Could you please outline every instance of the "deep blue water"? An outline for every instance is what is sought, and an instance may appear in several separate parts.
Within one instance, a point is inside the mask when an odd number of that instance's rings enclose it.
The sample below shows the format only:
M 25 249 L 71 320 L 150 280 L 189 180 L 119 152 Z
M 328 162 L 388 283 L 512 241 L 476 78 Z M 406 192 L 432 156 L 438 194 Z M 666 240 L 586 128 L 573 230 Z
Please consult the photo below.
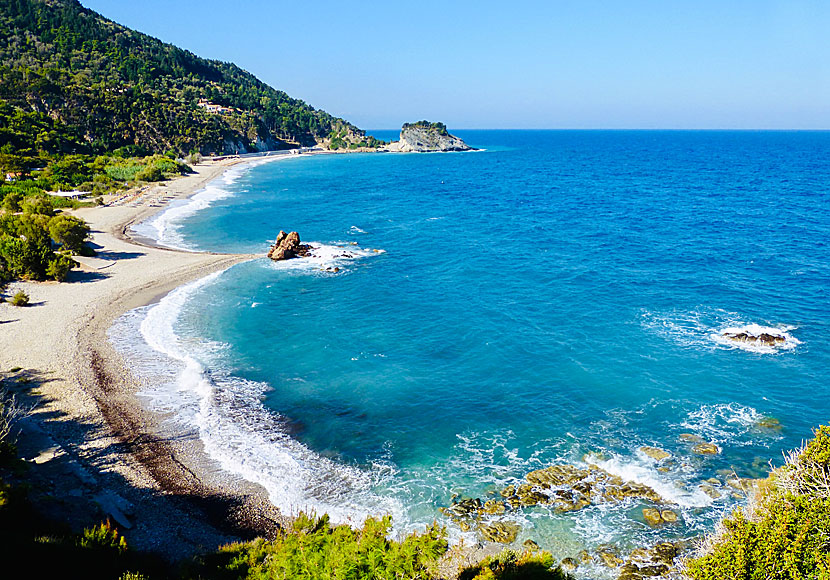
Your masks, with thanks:
M 830 329 L 830 132 L 470 131 L 457 133 L 482 152 L 445 154 L 300 156 L 234 172 L 194 202 L 163 215 L 163 241 L 196 249 L 264 253 L 279 229 L 299 231 L 303 240 L 324 245 L 322 258 L 292 264 L 253 260 L 170 296 L 155 312 L 171 326 L 165 335 L 145 322 L 145 335 L 156 333 L 157 347 L 190 364 L 190 371 L 170 381 L 194 393 L 189 416 L 224 465 L 264 484 L 284 510 L 314 507 L 357 519 L 370 512 L 391 511 L 402 528 L 430 522 L 455 494 L 485 498 L 534 469 L 561 462 L 581 463 L 586 453 L 600 453 L 606 470 L 652 485 L 680 512 L 683 524 L 655 531 L 642 523 L 642 504 L 604 505 L 564 515 L 537 507 L 504 516 L 523 524 L 520 541 L 531 537 L 560 557 L 574 555 L 581 546 L 613 541 L 630 547 L 663 537 L 690 536 L 709 529 L 718 517 L 741 502 L 727 493 L 714 501 L 696 487 L 706 478 L 757 477 L 830 417 L 828 336 Z M 764 326 L 790 336 L 780 349 L 740 348 L 717 340 L 723 329 Z M 637 448 L 654 445 L 673 453 L 672 471 L 662 474 Z M 678 435 L 692 432 L 721 447 L 717 456 L 696 456 Z M 780 420 L 780 431 L 757 426 L 763 416 Z M 155 398 L 173 404 L 160 386 Z

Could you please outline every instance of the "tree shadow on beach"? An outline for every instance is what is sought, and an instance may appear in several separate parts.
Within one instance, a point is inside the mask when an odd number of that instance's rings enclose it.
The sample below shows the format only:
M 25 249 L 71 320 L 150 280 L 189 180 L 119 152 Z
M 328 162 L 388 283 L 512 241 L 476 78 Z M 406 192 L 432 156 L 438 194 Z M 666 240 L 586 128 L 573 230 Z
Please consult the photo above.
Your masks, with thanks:
M 68 274 L 64 282 L 71 283 L 88 283 L 103 280 L 109 278 L 110 274 L 100 272 L 72 269 Z
M 108 250 L 100 251 L 96 252 L 96 257 L 106 260 L 119 260 L 134 259 L 146 255 L 146 252 L 124 252 Z
M 98 404 L 108 423 L 78 420 L 61 410 L 61 402 L 46 395 L 50 383 L 66 379 L 51 373 L 17 368 L 0 373 L 0 387 L 15 399 L 15 404 L 30 412 L 15 426 L 18 454 L 23 460 L 13 473 L 0 468 L 0 478 L 11 484 L 20 484 L 28 489 L 28 502 L 36 515 L 31 532 L 33 538 L 57 530 L 76 533 L 107 520 L 125 537 L 128 545 L 169 563 L 181 561 L 231 542 L 274 535 L 279 528 L 278 522 L 249 509 L 246 497 L 220 492 L 205 485 L 178 457 L 168 442 L 142 431 L 127 417 L 106 416 L 119 411 Z M 141 468 L 124 470 L 124 465 L 137 463 Z

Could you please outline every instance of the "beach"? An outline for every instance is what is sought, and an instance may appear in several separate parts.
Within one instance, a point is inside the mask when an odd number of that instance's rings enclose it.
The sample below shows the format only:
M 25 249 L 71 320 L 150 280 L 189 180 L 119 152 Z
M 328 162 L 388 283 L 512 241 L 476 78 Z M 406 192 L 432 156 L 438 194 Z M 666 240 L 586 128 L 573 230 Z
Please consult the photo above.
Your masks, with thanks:
M 196 165 L 193 174 L 151 187 L 125 205 L 83 208 L 71 212 L 89 223 L 97 255 L 94 259 L 80 258 L 83 266 L 71 272 L 67 282 L 13 282 L 7 291 L 24 290 L 30 297 L 30 306 L 23 308 L 0 304 L 0 330 L 3 346 L 0 350 L 0 368 L 15 386 L 14 392 L 22 404 L 33 407 L 31 415 L 22 422 L 21 455 L 34 464 L 35 492 L 50 498 L 52 516 L 70 520 L 73 527 L 89 526 L 108 517 L 117 523 L 132 547 L 156 551 L 175 559 L 237 539 L 274 533 L 282 517 L 269 503 L 261 488 L 223 472 L 201 452 L 199 438 L 170 426 L 163 415 L 147 412 L 135 395 L 141 385 L 110 345 L 107 333 L 114 320 L 130 309 L 151 303 L 176 287 L 256 256 L 175 251 L 129 239 L 128 225 L 138 223 L 164 208 L 157 200 L 189 197 L 230 167 L 243 161 L 231 159 Z

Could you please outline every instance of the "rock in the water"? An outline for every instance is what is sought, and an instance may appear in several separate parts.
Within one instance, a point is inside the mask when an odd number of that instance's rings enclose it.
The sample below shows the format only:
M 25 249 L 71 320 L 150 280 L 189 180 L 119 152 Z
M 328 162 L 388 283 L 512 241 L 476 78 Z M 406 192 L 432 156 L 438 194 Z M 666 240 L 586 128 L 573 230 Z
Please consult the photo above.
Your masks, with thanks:
M 605 545 L 607 546 L 598 546 L 596 553 L 600 562 L 608 568 L 615 568 L 623 565 L 624 561 L 619 556 L 619 550 L 615 547 Z
M 299 234 L 293 231 L 287 234 L 281 230 L 266 256 L 273 260 L 278 261 L 308 256 L 312 246 L 301 244 Z
M 678 519 L 677 513 L 672 510 L 666 509 L 662 511 L 654 508 L 646 508 L 642 510 L 644 520 L 651 526 L 656 526 L 668 523 L 675 523 Z
M 779 420 L 773 417 L 764 417 L 756 422 L 756 426 L 760 428 L 773 430 L 780 431 L 782 427 Z
M 683 433 L 679 435 L 679 439 L 683 441 L 695 443 L 704 442 L 703 438 L 697 435 L 688 433 Z
M 648 446 L 644 446 L 639 448 L 644 454 L 658 461 L 671 457 L 670 453 L 662 449 Z
M 660 513 L 660 511 L 654 508 L 646 508 L 642 510 L 643 517 L 648 524 L 652 526 L 656 526 L 662 524 L 662 519 Z
M 677 522 L 678 518 L 678 514 L 671 509 L 661 510 L 660 514 L 662 521 L 666 523 L 673 523 Z
M 402 128 L 399 141 L 390 143 L 384 150 L 394 152 L 431 152 L 464 151 L 475 150 L 459 138 L 448 133 L 445 124 L 437 122 L 431 123 L 424 120 L 413 124 L 405 123 Z
M 540 547 L 536 542 L 530 539 L 528 539 L 524 541 L 522 545 L 527 549 L 531 551 L 537 551 L 541 548 Z
M 494 542 L 508 544 L 514 542 L 520 530 L 520 525 L 510 522 L 491 522 L 493 523 L 483 524 L 479 527 L 479 532 L 484 539 Z
M 692 452 L 700 455 L 715 454 L 719 453 L 719 449 L 716 444 L 705 442 L 703 443 L 699 443 L 693 446 Z
M 559 567 L 564 571 L 568 572 L 576 570 L 578 568 L 579 564 L 576 559 L 570 557 L 566 557 L 560 562 Z
M 759 343 L 768 346 L 775 346 L 786 342 L 786 337 L 781 335 L 768 333 L 761 333 L 756 335 L 746 332 L 724 332 L 721 336 L 733 341 L 754 344 Z

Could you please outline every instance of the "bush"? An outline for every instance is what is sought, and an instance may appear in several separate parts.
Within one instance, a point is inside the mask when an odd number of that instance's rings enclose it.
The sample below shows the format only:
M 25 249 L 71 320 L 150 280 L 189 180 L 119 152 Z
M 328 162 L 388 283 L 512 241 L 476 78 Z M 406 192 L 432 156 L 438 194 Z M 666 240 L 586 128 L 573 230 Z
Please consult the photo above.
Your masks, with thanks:
M 50 261 L 45 273 L 48 277 L 60 282 L 65 280 L 72 268 L 78 264 L 69 255 L 65 254 L 56 254 L 56 257 Z
M 458 580 L 565 580 L 569 576 L 555 565 L 555 561 L 550 553 L 544 551 L 535 553 L 527 551 L 520 553 L 506 549 L 499 554 L 485 558 L 484 560 L 473 566 L 466 568 L 459 573 Z
M 367 519 L 362 529 L 356 530 L 344 525 L 331 526 L 327 516 L 318 517 L 301 514 L 295 519 L 293 532 L 284 532 L 274 541 L 258 540 L 244 544 L 235 544 L 222 548 L 218 554 L 206 558 L 201 571 L 193 577 L 214 578 L 218 577 L 259 579 L 272 578 L 335 578 L 346 580 L 401 578 L 419 578 L 426 580 L 436 577 L 435 567 L 438 560 L 446 551 L 445 530 L 434 525 L 421 534 L 413 534 L 401 541 L 391 541 L 386 538 L 391 526 L 391 518 Z
M 780 579 L 827 580 L 830 576 L 830 483 L 827 476 L 830 465 L 830 428 L 823 426 L 816 429 L 814 439 L 801 448 L 787 454 L 785 467 L 774 470 L 755 494 L 749 508 L 737 511 L 723 521 L 715 535 L 710 538 L 698 557 L 685 562 L 686 573 L 696 580 L 776 580 Z
M 127 549 L 126 541 L 111 524 L 109 519 L 99 525 L 84 529 L 78 541 L 78 545 L 83 548 L 98 550 L 110 550 L 119 553 L 124 553 Z
M 67 249 L 77 253 L 80 252 L 85 242 L 89 235 L 90 230 L 85 221 L 79 218 L 63 214 L 59 214 L 50 219 L 48 223 L 48 229 L 52 239 Z
M 14 306 L 23 307 L 28 305 L 30 300 L 29 296 L 25 292 L 21 290 L 16 293 L 9 302 Z
M 165 179 L 164 173 L 161 168 L 155 165 L 148 165 L 138 172 L 135 177 L 137 180 L 149 182 L 161 181 Z

